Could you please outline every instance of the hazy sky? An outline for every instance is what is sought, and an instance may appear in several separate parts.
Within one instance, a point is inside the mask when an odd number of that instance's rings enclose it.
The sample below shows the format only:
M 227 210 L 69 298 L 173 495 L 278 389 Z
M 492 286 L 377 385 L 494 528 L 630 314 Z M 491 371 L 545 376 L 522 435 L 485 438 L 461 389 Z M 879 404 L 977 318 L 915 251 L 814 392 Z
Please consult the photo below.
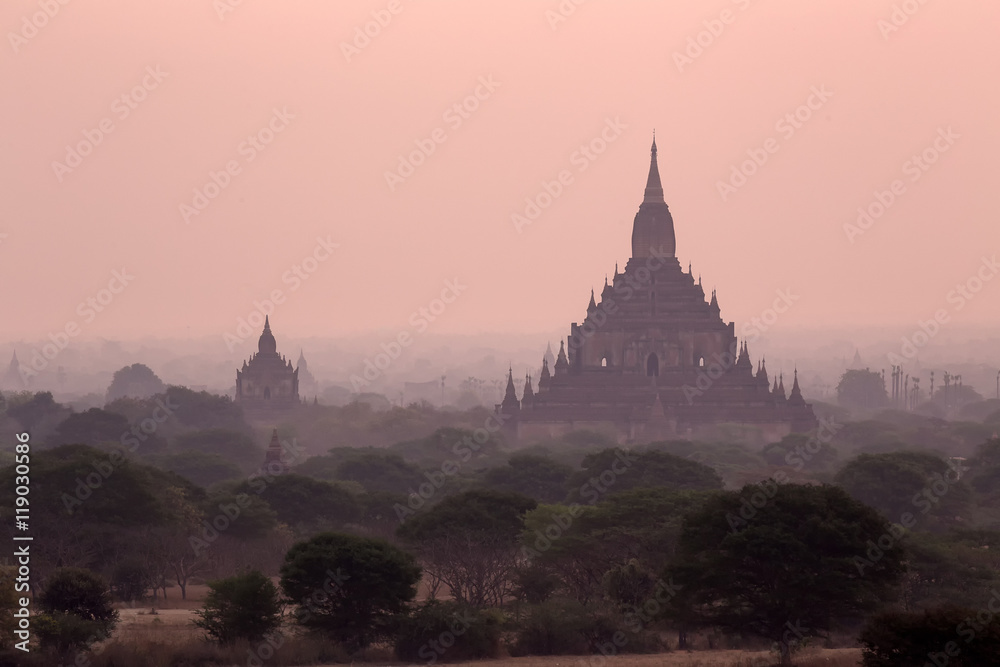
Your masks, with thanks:
M 985 281 L 971 299 L 948 293 L 976 276 L 993 278 L 996 269 L 982 261 L 1000 252 L 997 212 L 1000 98 L 1000 4 L 974 1 L 776 0 L 525 2 L 265 0 L 103 0 L 99 1 L 7 0 L 0 5 L 2 104 L 0 108 L 0 303 L 6 339 L 43 337 L 75 324 L 81 337 L 224 336 L 275 290 L 282 290 L 272 321 L 278 336 L 335 336 L 367 331 L 433 333 L 548 331 L 583 319 L 590 290 L 629 257 L 631 221 L 642 198 L 654 126 L 665 195 L 675 219 L 678 257 L 718 291 L 723 317 L 741 324 L 765 312 L 783 289 L 795 302 L 773 327 L 915 324 L 941 311 L 960 326 L 997 323 L 1000 279 Z M 527 225 L 512 222 L 563 173 L 562 192 Z M 419 315 L 451 283 L 458 295 L 432 321 Z M 878 209 L 876 191 L 888 205 L 883 216 L 852 232 L 860 207 Z M 754 154 L 761 166 L 747 164 L 745 182 L 729 179 Z M 932 165 L 911 162 L 924 151 Z

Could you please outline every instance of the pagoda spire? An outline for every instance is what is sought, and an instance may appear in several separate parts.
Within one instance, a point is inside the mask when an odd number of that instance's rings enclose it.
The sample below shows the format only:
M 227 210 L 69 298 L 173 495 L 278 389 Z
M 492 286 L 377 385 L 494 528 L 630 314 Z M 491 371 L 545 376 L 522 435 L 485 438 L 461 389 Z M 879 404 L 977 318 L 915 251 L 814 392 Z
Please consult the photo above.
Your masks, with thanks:
M 665 203 L 663 191 L 657 163 L 657 149 L 655 141 L 655 131 L 651 147 L 651 159 L 648 177 L 644 195 L 643 203 Z
M 555 365 L 555 372 L 556 376 L 565 374 L 568 370 L 568 361 L 565 349 L 564 342 L 560 340 L 560 347 Z
M 547 359 L 543 358 L 543 362 L 539 382 L 539 392 L 540 392 L 547 388 L 551 377 L 551 375 Z
M 517 398 L 512 373 L 512 368 L 509 368 L 507 383 L 504 397 L 499 407 L 499 412 L 510 417 L 516 417 L 520 410 L 520 403 Z
M 783 373 L 779 373 L 778 385 L 777 390 L 777 395 L 776 397 L 779 403 L 783 404 L 787 402 L 785 390 L 783 384 Z
M 647 259 L 655 256 L 659 258 L 665 257 L 676 258 L 676 241 L 673 220 L 665 200 L 657 160 L 657 149 L 654 135 L 651 147 L 650 165 L 643 199 L 633 221 L 632 238 L 632 259 Z
M 794 376 L 793 385 L 788 400 L 788 404 L 792 406 L 804 406 L 805 402 L 801 392 L 797 378 L 797 367 L 794 371 Z

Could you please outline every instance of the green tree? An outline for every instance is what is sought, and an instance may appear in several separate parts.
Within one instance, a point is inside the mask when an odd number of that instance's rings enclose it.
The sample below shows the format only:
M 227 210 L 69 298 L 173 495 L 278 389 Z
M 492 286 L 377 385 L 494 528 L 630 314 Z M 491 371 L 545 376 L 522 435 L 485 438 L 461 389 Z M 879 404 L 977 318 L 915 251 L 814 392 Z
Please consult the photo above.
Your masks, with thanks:
M 279 628 L 282 620 L 282 606 L 277 588 L 271 580 L 260 572 L 254 570 L 249 572 L 220 580 L 209 582 L 209 592 L 206 597 L 203 609 L 195 612 L 199 618 L 193 623 L 205 631 L 209 638 L 222 644 L 231 644 L 241 638 L 252 642 L 259 641 Z
M 818 451 L 813 453 L 806 450 L 806 446 L 811 445 L 814 449 L 818 441 L 814 439 L 811 444 L 809 435 L 798 433 L 792 433 L 784 437 L 778 442 L 767 445 L 761 451 L 761 457 L 769 464 L 773 466 L 781 466 L 792 465 L 798 461 L 807 470 L 813 471 L 827 469 L 837 458 L 837 451 L 826 442 L 818 442 Z M 805 456 L 801 456 L 803 451 L 807 452 Z
M 889 401 L 885 386 L 885 382 L 879 373 L 865 369 L 866 370 L 848 370 L 842 375 L 837 387 L 837 400 L 839 405 L 852 409 L 867 410 L 875 410 L 880 409 L 888 405 Z
M 83 647 L 99 639 L 109 637 L 120 616 L 113 606 L 109 587 L 101 577 L 86 569 L 74 568 L 61 568 L 51 575 L 38 599 L 38 605 L 46 618 L 38 632 L 42 646 L 54 648 L 61 652 Z
M 684 515 L 700 507 L 709 496 L 709 492 L 677 491 L 666 487 L 637 488 L 608 496 L 593 506 L 542 505 L 527 514 L 522 538 L 524 555 L 530 558 L 532 563 L 558 576 L 570 594 L 586 604 L 603 593 L 607 572 L 634 560 L 637 567 L 647 573 L 659 573 L 676 551 Z
M 395 651 L 399 659 L 410 662 L 425 661 L 430 665 L 437 661 L 465 661 L 495 658 L 499 652 L 502 627 L 499 615 L 488 611 L 472 609 L 455 602 L 431 600 L 417 607 L 401 624 L 395 640 Z
M 56 428 L 56 443 L 61 444 L 84 444 L 92 446 L 107 442 L 119 443 L 123 437 L 129 433 L 130 424 L 127 419 L 118 413 L 110 412 L 97 408 L 92 408 L 84 412 L 71 414 Z
M 834 481 L 855 498 L 876 509 L 892 521 L 902 522 L 904 515 L 911 514 L 914 522 L 921 521 L 923 529 L 955 523 L 955 517 L 967 512 L 972 496 L 966 483 L 959 479 L 959 469 L 933 454 L 914 451 L 899 451 L 880 454 L 861 454 L 847 463 L 834 477 Z
M 545 456 L 521 453 L 510 456 L 507 465 L 488 469 L 483 476 L 484 481 L 488 486 L 502 490 L 516 493 L 533 498 L 540 502 L 558 502 L 565 498 L 567 481 L 572 473 L 572 468 Z
M 256 495 L 219 489 L 212 492 L 202 505 L 203 515 L 210 519 L 222 515 L 230 518 L 229 525 L 224 531 L 226 535 L 242 540 L 248 540 L 265 537 L 275 529 L 280 519 L 276 513 L 264 499 Z
M 179 424 L 194 429 L 210 429 L 217 428 L 252 433 L 252 428 L 245 422 L 241 406 L 233 402 L 230 397 L 217 395 L 204 391 L 197 392 L 181 386 L 169 386 L 162 395 L 164 403 L 171 407 L 172 415 Z
M 902 601 L 906 611 L 950 604 L 964 606 L 986 604 L 991 591 L 1000 587 L 1000 532 L 984 530 L 958 530 L 945 533 L 914 532 L 907 537 L 907 572 L 902 589 Z
M 306 541 L 295 544 L 289 551 L 281 568 L 281 587 L 286 597 L 298 605 L 296 620 L 306 628 L 327 635 L 342 643 L 352 652 L 391 635 L 391 631 L 416 595 L 416 587 L 422 572 L 412 555 L 384 541 L 334 533 L 321 533 Z
M 174 447 L 178 450 L 193 450 L 206 455 L 216 455 L 238 467 L 243 473 L 248 474 L 258 469 L 264 457 L 264 450 L 257 446 L 252 436 L 244 432 L 229 429 L 217 428 L 211 428 L 179 434 L 174 441 Z
M 236 464 L 215 453 L 208 453 L 197 450 L 184 450 L 153 457 L 150 461 L 154 463 L 159 467 L 172 472 L 202 487 L 209 487 L 224 481 L 240 479 L 245 476 L 240 467 Z
M 666 487 L 676 490 L 710 490 L 722 488 L 722 480 L 712 468 L 701 463 L 660 451 L 637 451 L 612 448 L 586 456 L 582 462 L 582 470 L 575 473 L 568 481 L 570 492 L 567 499 L 572 502 L 596 503 L 605 493 L 615 493 L 637 488 Z
M 405 462 L 403 458 L 397 454 L 382 452 L 369 451 L 357 453 L 336 465 L 335 479 L 358 482 L 370 493 L 377 492 L 401 492 L 418 489 L 419 485 L 428 482 L 417 466 Z
M 488 490 L 473 490 L 446 498 L 429 510 L 407 520 L 396 533 L 414 547 L 421 557 L 430 575 L 444 583 L 456 601 L 478 608 L 501 606 L 513 592 L 515 573 L 520 560 L 519 537 L 524 528 L 524 514 L 537 506 L 534 500 L 521 495 Z
M 338 529 L 359 519 L 362 513 L 361 506 L 357 498 L 347 491 L 328 482 L 292 473 L 268 479 L 259 477 L 250 479 L 238 485 L 234 491 L 262 497 L 275 513 L 280 521 L 290 526 L 312 530 L 317 527 Z
M 145 597 L 146 591 L 154 585 L 154 578 L 153 574 L 147 565 L 136 558 L 128 558 L 115 566 L 112 572 L 110 584 L 112 594 L 120 600 L 128 602 L 140 601 Z
M 115 372 L 107 391 L 106 398 L 108 402 L 125 397 L 146 398 L 164 391 L 165 385 L 147 365 L 137 363 L 122 368 Z
M 745 500 L 761 489 L 750 484 L 740 492 L 721 492 L 685 519 L 676 558 L 663 575 L 677 583 L 682 593 L 673 606 L 682 606 L 692 622 L 736 632 L 753 634 L 779 643 L 782 665 L 790 665 L 792 644 L 808 636 L 822 636 L 839 622 L 858 618 L 889 599 L 904 570 L 902 549 L 895 541 L 888 522 L 875 511 L 847 495 L 841 488 L 830 486 L 776 485 L 768 501 L 751 506 L 754 512 L 746 512 Z M 880 552 L 872 552 L 872 543 L 878 543 Z
M 7 415 L 17 421 L 21 431 L 30 431 L 33 441 L 45 442 L 54 431 L 57 425 L 72 413 L 70 409 L 55 402 L 50 392 L 39 392 L 31 395 L 24 392 L 17 398 L 22 400 L 15 402 L 14 397 L 9 397 Z

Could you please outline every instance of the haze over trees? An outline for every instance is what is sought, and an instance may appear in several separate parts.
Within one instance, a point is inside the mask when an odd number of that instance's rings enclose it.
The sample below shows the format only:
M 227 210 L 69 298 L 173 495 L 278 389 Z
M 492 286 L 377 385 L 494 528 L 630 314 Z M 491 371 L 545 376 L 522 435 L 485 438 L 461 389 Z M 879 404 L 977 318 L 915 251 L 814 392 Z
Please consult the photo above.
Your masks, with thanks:
M 202 613 L 204 635 L 221 650 L 273 630 L 274 600 L 263 580 L 282 576 L 282 594 L 292 600 L 280 631 L 296 625 L 313 641 L 328 641 L 357 656 L 364 646 L 391 645 L 400 657 L 447 659 L 427 647 L 457 613 L 470 623 L 453 656 L 598 652 L 610 642 L 618 652 L 661 650 L 666 636 L 671 647 L 774 646 L 785 664 L 808 641 L 850 642 L 868 622 L 873 657 L 888 643 L 914 641 L 907 629 L 947 617 L 946 605 L 983 606 L 1000 582 L 1000 444 L 992 436 L 1000 419 L 989 402 L 971 403 L 960 421 L 895 410 L 866 411 L 863 421 L 835 422 L 819 433 L 790 435 L 768 446 L 726 441 L 666 440 L 625 449 L 598 432 L 579 431 L 514 447 L 498 432 L 471 448 L 482 409 L 447 414 L 421 405 L 374 412 L 364 405 L 302 407 L 278 431 L 293 471 L 271 474 L 261 469 L 271 430 L 252 427 L 232 400 L 171 386 L 147 398 L 119 398 L 102 407 L 75 412 L 42 393 L 8 394 L 0 424 L 15 430 L 34 423 L 40 432 L 32 456 L 33 517 L 49 536 L 33 547 L 36 594 L 64 567 L 82 568 L 100 578 L 107 599 L 145 605 L 190 596 L 191 585 L 215 581 Z M 44 635 L 52 652 L 74 645 L 77 619 L 64 617 Z M 0 467 L 0 507 L 13 508 L 16 469 Z M 308 598 L 317 585 L 340 591 L 326 599 Z M 366 592 L 382 584 L 378 599 Z
M 110 402 L 120 398 L 147 398 L 164 391 L 165 385 L 155 373 L 147 365 L 136 363 L 116 371 L 107 391 L 106 400 Z

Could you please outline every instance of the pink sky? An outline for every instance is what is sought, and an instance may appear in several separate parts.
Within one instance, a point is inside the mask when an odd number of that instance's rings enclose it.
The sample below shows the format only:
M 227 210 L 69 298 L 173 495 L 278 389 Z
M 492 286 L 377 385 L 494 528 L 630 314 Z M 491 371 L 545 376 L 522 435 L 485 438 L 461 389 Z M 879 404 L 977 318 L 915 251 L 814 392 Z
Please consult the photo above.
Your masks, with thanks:
M 996 204 L 1000 149 L 998 3 L 973 2 L 744 0 L 586 2 L 553 27 L 559 1 L 530 2 L 247 0 L 222 15 L 213 0 L 6 1 L 0 7 L 0 71 L 6 96 L 0 111 L 0 285 L 5 339 L 40 338 L 74 323 L 84 338 L 224 335 L 276 289 L 284 299 L 271 316 L 275 331 L 287 336 L 330 336 L 413 329 L 411 317 L 455 279 L 465 288 L 430 325 L 434 333 L 549 331 L 582 320 L 591 288 L 628 259 L 632 219 L 643 196 L 652 128 L 656 128 L 663 188 L 675 220 L 679 260 L 701 274 L 707 291 L 718 288 L 723 317 L 741 325 L 770 306 L 781 289 L 799 297 L 775 327 L 912 325 L 942 309 L 961 326 L 997 324 L 1000 279 L 989 281 L 960 307 L 948 292 L 977 275 L 994 277 L 982 260 L 1000 252 Z M 565 169 L 570 175 L 559 197 L 520 233 L 511 221 Z M 844 228 L 898 179 L 897 196 L 884 215 L 851 242 Z M 767 145 L 772 151 L 764 164 L 724 201 L 718 188 L 736 166 Z M 415 172 L 390 188 L 385 177 L 406 153 L 443 137 Z M 228 185 L 196 216 L 180 212 L 229 163 Z M 52 166 L 101 125 L 112 130 L 70 171 Z M 98 313 L 80 307 L 124 269 L 128 284 Z M 392 19 L 349 59 L 343 49 L 374 14 Z M 319 249 L 318 237 L 337 245 L 304 281 L 287 272 Z M 950 129 L 926 172 L 906 164 Z M 591 161 L 576 151 L 603 133 L 613 140 Z M 916 12 L 894 32 L 881 29 L 903 3 Z M 778 122 L 810 100 L 814 107 L 797 128 Z M 675 57 L 700 37 L 705 47 L 685 64 Z M 242 143 L 262 130 L 274 140 L 257 151 Z M 479 91 L 466 119 L 447 110 Z

